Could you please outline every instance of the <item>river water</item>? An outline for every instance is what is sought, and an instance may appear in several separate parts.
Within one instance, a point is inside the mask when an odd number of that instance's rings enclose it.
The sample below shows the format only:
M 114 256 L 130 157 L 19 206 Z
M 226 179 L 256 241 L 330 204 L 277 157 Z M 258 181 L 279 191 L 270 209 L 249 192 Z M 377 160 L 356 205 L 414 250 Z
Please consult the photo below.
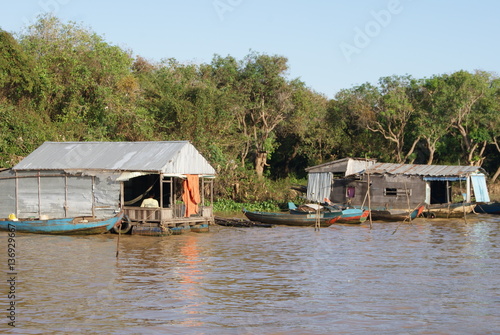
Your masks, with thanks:
M 467 219 L 439 220 L 416 219 L 413 223 L 379 223 L 356 225 L 336 225 L 316 231 L 312 228 L 285 227 L 263 228 L 237 228 L 214 226 L 210 233 L 194 233 L 165 237 L 128 236 L 106 235 L 76 237 L 36 235 L 15 233 L 15 286 L 9 284 L 7 232 L 0 233 L 0 265 L 2 273 L 0 333 L 15 334 L 346 334 L 500 334 L 500 216 L 478 215 Z M 9 306 L 15 302 L 15 329 L 9 323 Z M 11 289 L 15 289 L 15 299 L 8 296 Z

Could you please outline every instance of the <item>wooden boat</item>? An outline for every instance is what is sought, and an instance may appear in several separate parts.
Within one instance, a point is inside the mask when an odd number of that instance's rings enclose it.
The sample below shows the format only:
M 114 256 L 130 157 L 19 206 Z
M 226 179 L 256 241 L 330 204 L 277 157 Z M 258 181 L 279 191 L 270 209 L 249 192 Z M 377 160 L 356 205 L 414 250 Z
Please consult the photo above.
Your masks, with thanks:
M 385 221 L 390 222 L 405 221 L 409 221 L 415 219 L 420 216 L 421 216 L 425 209 L 425 205 L 422 205 L 410 212 L 402 210 L 397 210 L 375 209 L 371 209 L 371 215 L 373 221 Z
M 319 209 L 319 213 L 326 217 L 337 217 L 340 212 L 340 217 L 335 223 L 341 223 L 358 224 L 366 221 L 370 211 L 366 210 L 352 208 L 348 209 L 341 209 L 337 206 L 324 205 L 320 205 L 310 204 L 297 207 L 292 203 L 288 203 L 290 214 L 317 214 Z M 317 206 L 319 207 L 314 207 L 313 205 Z
M 342 210 L 342 214 L 339 220 L 336 221 L 336 223 L 342 223 L 357 224 L 362 223 L 366 221 L 370 213 L 370 211 L 369 210 L 365 210 L 352 208 L 353 209 L 348 209 Z
M 261 212 L 257 211 L 253 212 L 243 209 L 244 215 L 251 221 L 255 221 L 268 224 L 296 226 L 314 226 L 318 220 L 321 227 L 328 227 L 337 221 L 341 216 L 341 212 L 331 213 L 328 215 L 323 215 L 327 213 L 315 214 L 317 213 L 311 214 L 307 213 L 302 215 L 298 214 L 271 212 Z
M 106 219 L 97 219 L 85 217 L 64 218 L 52 219 L 17 219 L 12 215 L 7 219 L 0 219 L 0 230 L 45 234 L 60 234 L 75 235 L 98 234 L 106 232 L 112 229 L 115 225 L 119 225 L 123 216 L 123 212 L 114 217 Z
M 493 214 L 500 214 L 500 203 L 498 202 L 491 202 L 487 203 L 477 203 L 476 207 L 474 208 L 474 212 L 478 213 Z
M 471 203 L 451 203 L 447 204 L 443 204 L 429 205 L 423 213 L 424 216 L 430 218 L 458 218 L 463 217 L 468 214 L 472 213 L 477 204 Z
M 267 228 L 273 228 L 274 226 L 275 225 L 248 221 L 250 220 L 239 218 L 226 218 L 215 216 L 214 218 L 215 224 L 222 226 L 231 227 L 235 227 L 250 228 L 254 227 Z
M 209 225 L 207 224 L 197 224 L 190 227 L 191 228 L 191 232 L 202 233 L 210 232 L 209 231 Z
M 159 226 L 149 226 L 134 225 L 131 229 L 131 234 L 134 235 L 155 236 L 168 236 L 173 234 L 173 233 L 170 229 L 166 228 L 166 229 Z

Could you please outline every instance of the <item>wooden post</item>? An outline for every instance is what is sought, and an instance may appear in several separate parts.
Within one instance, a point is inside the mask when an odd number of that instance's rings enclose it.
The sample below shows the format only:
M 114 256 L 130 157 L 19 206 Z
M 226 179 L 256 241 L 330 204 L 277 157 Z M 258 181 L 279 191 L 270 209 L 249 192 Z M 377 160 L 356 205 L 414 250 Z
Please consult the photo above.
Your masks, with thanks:
M 41 181 L 40 172 L 38 171 L 37 175 L 38 193 L 38 216 L 40 219 L 41 213 Z
M 65 217 L 68 217 L 68 176 L 66 172 L 65 175 L 65 198 L 64 207 Z
M 368 183 L 367 187 L 368 203 L 369 217 L 370 225 L 370 230 L 372 227 L 372 222 L 371 205 L 370 186 L 370 176 L 368 172 L 367 174 L 367 185 Z
M 92 217 L 94 218 L 96 217 L 95 210 L 95 176 L 92 176 L 91 178 L 92 186 L 91 184 L 92 192 Z
M 408 216 L 410 223 L 411 221 L 411 213 L 412 211 L 410 207 L 410 203 L 409 192 L 407 188 L 407 184 L 405 181 L 405 191 L 407 199 L 408 212 Z
M 201 189 L 201 207 L 203 208 L 205 205 L 205 179 L 202 175 L 200 178 L 201 186 L 200 191 Z M 203 213 L 203 210 L 202 211 Z
M 163 177 L 164 179 L 163 173 L 160 173 L 159 177 L 160 191 L 159 205 L 160 207 L 160 216 L 159 214 L 160 225 L 163 224 Z
M 117 243 L 116 258 L 118 258 L 119 254 L 119 245 L 121 233 L 122 223 L 122 222 L 121 220 L 118 226 L 118 234 Z
M 17 171 L 15 171 L 15 213 L 17 218 L 19 215 L 18 197 L 19 191 L 19 187 Z
M 466 200 L 463 196 L 462 184 L 460 179 L 459 177 L 460 191 L 460 192 L 462 196 L 462 204 L 464 217 L 464 221 L 467 225 L 466 212 L 465 206 L 466 204 Z M 469 175 L 467 178 L 467 183 L 469 179 Z M 467 195 L 469 192 L 469 190 L 467 190 Z
M 119 205 L 120 209 L 124 210 L 125 205 L 124 196 L 124 181 L 121 181 L 120 184 L 120 203 Z
M 315 228 L 315 231 L 319 231 L 320 229 L 320 207 L 318 203 L 318 206 L 316 210 Z

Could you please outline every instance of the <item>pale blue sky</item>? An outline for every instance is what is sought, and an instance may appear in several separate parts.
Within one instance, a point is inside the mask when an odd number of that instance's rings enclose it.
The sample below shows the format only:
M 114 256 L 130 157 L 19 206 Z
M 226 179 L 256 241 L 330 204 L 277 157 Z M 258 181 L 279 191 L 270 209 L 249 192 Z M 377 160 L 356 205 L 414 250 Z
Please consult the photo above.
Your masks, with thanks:
M 463 70 L 473 71 L 477 69 L 500 73 L 500 1 L 492 0 L 361 0 L 357 1 L 339 0 L 165 0 L 117 1 L 95 0 L 29 0 L 13 1 L 1 0 L 0 28 L 16 34 L 36 19 L 37 14 L 50 11 L 64 22 L 73 21 L 87 26 L 110 43 L 131 50 L 133 55 L 139 55 L 152 61 L 175 57 L 180 62 L 210 63 L 214 54 L 229 55 L 241 59 L 252 50 L 271 55 L 277 54 L 289 58 L 289 79 L 299 77 L 308 87 L 331 98 L 341 89 L 367 82 L 376 83 L 379 78 L 384 76 L 409 74 L 417 78 Z

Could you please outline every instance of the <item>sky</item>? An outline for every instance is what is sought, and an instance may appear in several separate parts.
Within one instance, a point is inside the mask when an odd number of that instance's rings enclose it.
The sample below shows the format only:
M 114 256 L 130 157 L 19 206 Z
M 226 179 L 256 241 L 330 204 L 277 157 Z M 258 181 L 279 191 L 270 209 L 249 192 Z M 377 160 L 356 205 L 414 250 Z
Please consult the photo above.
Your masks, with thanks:
M 425 78 L 461 70 L 471 71 L 480 70 L 500 74 L 500 1 L 490 0 L 300 0 L 145 0 L 138 1 L 75 0 L 1 0 L 0 28 L 18 35 L 36 21 L 39 14 L 50 12 L 65 23 L 73 21 L 100 35 L 109 43 L 131 51 L 133 57 L 140 56 L 152 62 L 173 58 L 182 63 L 210 63 L 214 55 L 231 56 L 240 60 L 252 52 L 287 57 L 289 66 L 288 79 L 299 78 L 307 87 L 330 98 L 343 89 L 348 89 L 367 82 L 376 84 L 381 77 L 396 75 L 410 75 L 416 78 Z

